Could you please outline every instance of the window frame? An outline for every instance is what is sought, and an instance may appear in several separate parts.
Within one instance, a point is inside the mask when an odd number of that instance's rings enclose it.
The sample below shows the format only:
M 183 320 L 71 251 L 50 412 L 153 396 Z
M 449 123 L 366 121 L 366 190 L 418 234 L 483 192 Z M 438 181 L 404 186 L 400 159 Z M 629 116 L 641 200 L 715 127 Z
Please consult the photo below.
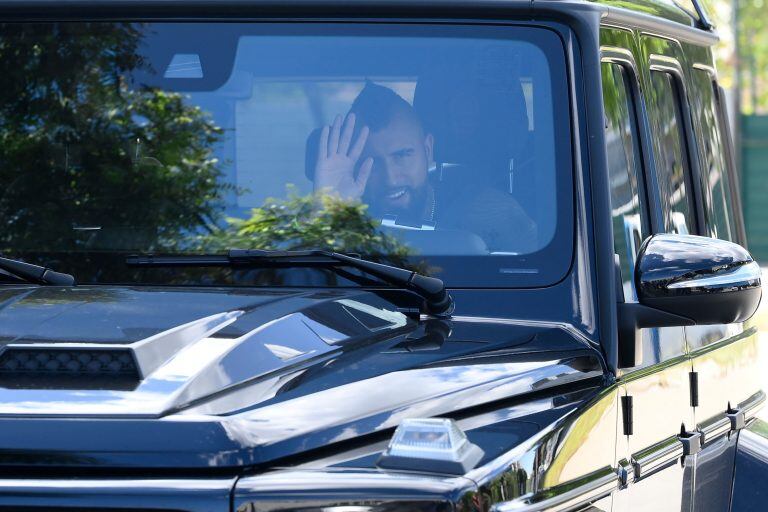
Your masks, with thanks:
M 706 136 L 709 130 L 703 123 L 706 110 L 711 108 L 714 115 L 714 123 L 712 127 L 716 130 L 720 148 L 722 152 L 723 178 L 729 187 L 730 197 L 722 197 L 731 201 L 730 205 L 725 203 L 723 207 L 729 210 L 725 213 L 729 216 L 728 228 L 731 233 L 732 242 L 741 243 L 743 239 L 740 225 L 742 221 L 737 218 L 740 205 L 736 197 L 734 177 L 734 168 L 727 125 L 724 125 L 723 112 L 716 72 L 714 68 L 705 64 L 694 63 L 691 67 L 691 73 L 696 78 L 692 80 L 693 89 L 698 90 L 699 79 L 697 74 L 703 75 L 702 82 L 706 81 L 707 86 L 710 90 L 711 100 L 707 106 L 704 101 L 700 103 L 697 119 L 701 126 L 698 135 L 704 146 L 699 148 L 700 176 L 700 183 L 704 186 L 709 186 L 709 169 L 705 168 L 709 157 L 706 153 Z M 710 236 L 715 223 L 706 211 L 714 205 L 705 204 L 708 191 L 701 190 L 701 195 L 704 217 L 705 230 L 706 236 Z
M 669 75 L 676 90 L 674 94 L 678 106 L 681 119 L 681 125 L 679 129 L 684 147 L 682 151 L 685 160 L 684 167 L 688 169 L 687 177 L 684 171 L 684 178 L 689 189 L 688 197 L 690 198 L 693 217 L 693 229 L 689 234 L 696 235 L 701 235 L 707 231 L 705 226 L 700 183 L 700 163 L 698 157 L 699 148 L 696 139 L 689 99 L 686 77 L 682 66 L 676 58 L 663 55 L 654 54 L 649 56 L 648 63 L 648 72 L 649 86 L 652 87 L 653 73 L 664 73 Z M 667 233 L 662 217 L 652 233 Z M 658 206 L 661 207 L 661 192 L 657 181 L 655 190 L 659 200 Z M 652 137 L 656 135 L 650 122 L 650 118 L 646 117 L 648 128 Z M 653 166 L 654 176 L 658 180 L 658 170 L 657 163 L 654 157 Z
M 629 110 L 636 137 L 635 142 L 639 172 L 637 177 L 638 193 L 640 197 L 640 208 L 641 226 L 646 238 L 654 232 L 654 224 L 651 214 L 651 198 L 649 192 L 647 174 L 649 167 L 648 152 L 650 142 L 646 128 L 646 122 L 639 79 L 640 73 L 638 66 L 631 51 L 620 47 L 602 46 L 601 51 L 601 63 L 615 64 L 622 67 L 627 74 L 627 95 Z
M 718 125 L 725 154 L 725 168 L 731 189 L 732 198 L 734 209 L 736 231 L 735 236 L 736 240 L 742 247 L 747 248 L 747 240 L 743 206 L 741 194 L 741 183 L 736 160 L 729 117 L 727 113 L 725 91 L 717 80 L 717 75 L 714 69 L 710 68 L 712 72 L 710 76 L 714 97 L 714 106 Z

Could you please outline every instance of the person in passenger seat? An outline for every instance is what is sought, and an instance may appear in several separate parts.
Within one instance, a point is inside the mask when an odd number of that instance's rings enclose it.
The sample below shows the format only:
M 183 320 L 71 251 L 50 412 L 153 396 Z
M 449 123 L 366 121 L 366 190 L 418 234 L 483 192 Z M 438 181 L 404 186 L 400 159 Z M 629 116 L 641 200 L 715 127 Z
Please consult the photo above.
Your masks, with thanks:
M 536 225 L 512 196 L 501 190 L 479 184 L 483 180 L 466 181 L 452 190 L 432 183 L 427 170 L 434 165 L 433 150 L 435 142 L 432 134 L 426 132 L 421 121 L 411 105 L 389 88 L 369 82 L 354 101 L 349 112 L 344 118 L 339 114 L 330 126 L 324 126 L 320 133 L 314 170 L 314 190 L 337 195 L 345 200 L 360 200 L 368 204 L 370 213 L 375 216 L 396 215 L 399 223 L 420 225 L 425 222 L 434 224 L 436 228 L 469 231 L 482 237 L 491 251 L 525 252 L 536 245 Z

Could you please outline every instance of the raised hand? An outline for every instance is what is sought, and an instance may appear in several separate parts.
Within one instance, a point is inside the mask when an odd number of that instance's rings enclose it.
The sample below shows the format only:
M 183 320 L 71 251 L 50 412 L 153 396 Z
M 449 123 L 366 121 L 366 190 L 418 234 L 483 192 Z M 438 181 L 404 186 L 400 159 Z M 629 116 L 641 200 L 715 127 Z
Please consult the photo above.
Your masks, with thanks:
M 315 170 L 315 191 L 323 190 L 327 193 L 338 194 L 341 198 L 349 200 L 359 200 L 362 196 L 367 182 L 370 176 L 373 164 L 373 158 L 368 158 L 363 161 L 355 178 L 355 168 L 364 148 L 369 132 L 368 127 L 362 127 L 354 143 L 352 139 L 355 123 L 355 114 L 351 113 L 346 116 L 342 127 L 342 117 L 338 115 L 331 126 L 324 126 L 321 132 L 318 148 L 317 162 Z

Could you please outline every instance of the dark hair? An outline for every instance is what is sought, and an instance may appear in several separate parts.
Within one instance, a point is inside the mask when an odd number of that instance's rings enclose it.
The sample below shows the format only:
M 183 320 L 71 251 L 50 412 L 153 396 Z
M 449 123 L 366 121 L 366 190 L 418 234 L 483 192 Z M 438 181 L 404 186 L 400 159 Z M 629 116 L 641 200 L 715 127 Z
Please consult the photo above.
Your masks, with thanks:
M 349 111 L 356 114 L 358 127 L 367 126 L 373 131 L 377 131 L 389 125 L 393 118 L 400 115 L 421 125 L 421 121 L 412 106 L 404 99 L 392 90 L 386 87 L 368 81 L 365 86 L 354 101 Z

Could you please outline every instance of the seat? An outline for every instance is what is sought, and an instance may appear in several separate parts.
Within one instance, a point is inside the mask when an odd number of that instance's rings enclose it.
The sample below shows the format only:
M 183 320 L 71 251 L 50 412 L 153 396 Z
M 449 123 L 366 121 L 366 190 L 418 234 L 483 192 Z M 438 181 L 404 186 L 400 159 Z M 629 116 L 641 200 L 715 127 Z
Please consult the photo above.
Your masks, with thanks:
M 438 168 L 451 167 L 451 173 L 443 173 L 449 182 L 447 186 L 460 188 L 469 185 L 483 184 L 509 191 L 526 208 L 527 200 L 535 196 L 530 162 L 531 158 L 528 110 L 520 78 L 510 70 L 506 59 L 475 50 L 434 63 L 419 76 L 414 97 L 414 107 L 427 129 L 435 138 L 435 158 Z

